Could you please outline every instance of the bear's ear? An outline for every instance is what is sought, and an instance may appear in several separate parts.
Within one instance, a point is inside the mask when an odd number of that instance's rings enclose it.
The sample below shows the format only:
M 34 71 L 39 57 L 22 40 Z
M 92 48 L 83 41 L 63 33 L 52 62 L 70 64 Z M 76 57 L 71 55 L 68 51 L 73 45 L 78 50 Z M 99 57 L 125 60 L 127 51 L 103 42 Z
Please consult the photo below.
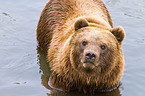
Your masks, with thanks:
M 119 27 L 116 27 L 112 29 L 112 33 L 116 38 L 120 44 L 121 44 L 125 36 L 125 34 L 124 30 L 121 26 L 117 26 Z
M 74 24 L 75 30 L 76 31 L 81 28 L 89 26 L 88 25 L 88 21 L 84 18 L 81 17 L 79 18 L 75 21 L 75 26 Z

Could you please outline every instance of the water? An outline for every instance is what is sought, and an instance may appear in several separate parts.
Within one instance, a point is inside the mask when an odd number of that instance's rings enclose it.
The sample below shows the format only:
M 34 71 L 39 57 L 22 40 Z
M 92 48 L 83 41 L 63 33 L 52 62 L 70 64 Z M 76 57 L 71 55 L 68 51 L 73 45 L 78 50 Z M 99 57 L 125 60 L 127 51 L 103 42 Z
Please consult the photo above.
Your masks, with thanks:
M 77 93 L 75 92 L 70 94 L 62 92 L 51 92 L 53 91 L 44 87 L 41 82 L 46 80 L 46 78 L 50 75 L 46 74 L 49 73 L 48 68 L 46 64 L 46 60 L 41 52 L 37 53 L 36 29 L 40 14 L 45 5 L 48 0 L 0 0 L 0 58 L 0 92 L 1 96 L 59 96 L 66 96 L 81 95 L 81 93 Z M 111 93 L 102 93 L 97 96 L 144 96 L 145 92 L 145 52 L 145 31 L 144 33 L 145 25 L 145 0 L 103 0 L 107 6 L 109 10 L 113 20 L 114 26 L 120 25 L 124 27 L 126 34 L 126 36 L 122 46 L 125 58 L 125 65 L 124 72 L 123 76 L 121 80 L 122 84 L 121 89 Z

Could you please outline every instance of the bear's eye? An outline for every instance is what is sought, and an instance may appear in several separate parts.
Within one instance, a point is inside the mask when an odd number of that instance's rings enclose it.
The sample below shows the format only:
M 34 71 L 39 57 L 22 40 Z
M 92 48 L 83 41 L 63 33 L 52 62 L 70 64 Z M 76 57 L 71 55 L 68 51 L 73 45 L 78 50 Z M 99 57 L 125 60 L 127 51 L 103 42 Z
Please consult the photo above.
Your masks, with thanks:
M 86 46 L 87 44 L 86 40 L 85 42 L 84 40 L 82 43 L 83 46 Z
M 107 49 L 106 48 L 106 45 L 102 45 L 99 47 L 103 50 Z

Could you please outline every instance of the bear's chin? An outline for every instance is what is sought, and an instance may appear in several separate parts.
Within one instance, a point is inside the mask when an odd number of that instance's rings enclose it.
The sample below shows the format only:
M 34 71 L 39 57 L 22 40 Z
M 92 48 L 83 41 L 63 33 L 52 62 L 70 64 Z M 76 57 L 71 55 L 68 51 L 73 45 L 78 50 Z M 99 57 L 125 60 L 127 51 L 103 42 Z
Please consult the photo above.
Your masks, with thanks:
M 81 67 L 85 70 L 90 70 L 90 71 L 96 68 L 97 66 L 97 64 L 93 63 L 95 62 L 92 62 L 81 60 L 81 65 L 80 63 L 81 66 L 79 67 Z
M 83 63 L 84 70 L 85 69 L 94 69 L 96 67 L 93 63 L 89 62 L 85 62 L 87 63 Z
M 87 73 L 91 73 L 94 72 L 94 71 L 96 68 L 97 67 L 94 63 L 90 62 L 84 62 L 83 64 L 82 62 L 82 67 L 83 71 Z
M 97 65 L 90 63 L 82 63 L 82 65 L 80 69 L 81 70 L 83 70 L 81 71 L 89 75 L 96 76 L 97 73 L 99 75 L 101 72 L 101 67 L 98 65 Z

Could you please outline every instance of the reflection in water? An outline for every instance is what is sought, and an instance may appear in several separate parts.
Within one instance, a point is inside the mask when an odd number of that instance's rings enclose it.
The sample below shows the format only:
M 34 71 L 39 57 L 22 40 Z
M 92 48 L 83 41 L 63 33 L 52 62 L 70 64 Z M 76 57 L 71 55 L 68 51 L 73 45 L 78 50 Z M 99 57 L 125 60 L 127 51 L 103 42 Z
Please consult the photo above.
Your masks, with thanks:
M 47 53 L 45 51 L 45 53 L 40 50 L 42 49 L 37 48 L 37 50 L 39 55 L 38 59 L 40 60 L 38 60 L 40 65 L 40 69 L 42 72 L 41 78 L 42 82 L 42 85 L 49 90 L 50 90 L 50 93 L 47 93 L 48 96 L 90 96 L 89 92 L 88 94 L 86 94 L 79 92 L 75 92 L 75 91 L 67 93 L 69 92 L 67 92 L 61 91 L 56 89 L 49 86 L 51 84 L 47 83 L 49 82 L 50 73 L 51 74 L 49 65 L 46 58 Z M 111 92 L 104 92 L 104 93 L 102 92 L 93 94 L 92 96 L 121 96 L 120 92 L 122 89 L 122 85 L 120 82 L 119 88 L 118 88 Z
M 38 59 L 40 65 L 40 69 L 42 72 L 42 73 L 41 77 L 43 86 L 47 88 L 48 89 L 52 89 L 48 84 L 49 78 L 51 73 L 50 70 L 49 64 L 47 63 L 46 54 L 47 53 L 42 52 L 41 49 L 37 48 L 38 54 L 39 54 L 38 57 L 39 61 Z

